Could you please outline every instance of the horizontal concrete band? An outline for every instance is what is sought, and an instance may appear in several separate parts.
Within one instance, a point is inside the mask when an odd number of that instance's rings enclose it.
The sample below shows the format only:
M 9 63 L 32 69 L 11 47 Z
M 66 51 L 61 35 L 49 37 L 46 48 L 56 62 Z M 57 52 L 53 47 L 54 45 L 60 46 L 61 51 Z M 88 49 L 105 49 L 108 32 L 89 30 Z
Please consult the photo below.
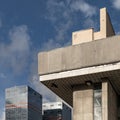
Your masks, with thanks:
M 69 46 L 70 47 L 61 48 L 53 50 L 46 52 L 40 52 L 38 56 L 38 71 L 39 75 L 43 75 L 48 74 L 60 72 L 67 71 L 89 67 L 101 65 L 110 64 L 120 61 L 120 34 L 119 36 L 115 36 L 103 39 L 98 40 L 94 40 L 94 41 L 81 44 L 77 45 Z
M 40 81 L 44 81 L 51 80 L 59 79 L 73 77 L 80 76 L 89 74 L 93 74 L 98 73 L 111 71 L 118 70 L 120 70 L 120 62 L 112 64 L 103 65 L 92 67 L 85 68 L 74 70 L 68 71 L 57 73 L 50 74 L 46 75 L 43 75 L 39 76 Z

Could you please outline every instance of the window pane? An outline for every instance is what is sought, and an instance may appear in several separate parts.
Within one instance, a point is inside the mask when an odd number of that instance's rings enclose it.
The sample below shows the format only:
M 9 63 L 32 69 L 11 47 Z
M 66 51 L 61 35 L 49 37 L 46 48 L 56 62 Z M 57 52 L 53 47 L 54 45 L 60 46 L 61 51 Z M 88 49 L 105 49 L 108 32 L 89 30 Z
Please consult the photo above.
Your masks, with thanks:
M 94 120 L 102 120 L 102 108 L 101 99 L 102 93 L 101 95 L 101 90 L 94 90 Z

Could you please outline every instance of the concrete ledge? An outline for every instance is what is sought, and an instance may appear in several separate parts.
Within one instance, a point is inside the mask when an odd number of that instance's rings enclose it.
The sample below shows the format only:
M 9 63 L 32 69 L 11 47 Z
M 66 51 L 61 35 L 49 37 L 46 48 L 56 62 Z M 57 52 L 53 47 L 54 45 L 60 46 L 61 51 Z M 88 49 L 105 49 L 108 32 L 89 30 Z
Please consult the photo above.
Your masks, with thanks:
M 94 41 L 77 45 L 69 46 L 70 47 L 61 48 L 53 50 L 47 52 L 43 52 L 39 53 L 38 58 L 38 71 L 39 75 L 49 74 L 54 73 L 66 71 L 78 69 L 95 66 L 109 64 L 115 63 L 120 61 L 120 35 L 116 36 L 115 36 L 107 38 Z
M 120 62 L 118 63 L 112 64 L 104 65 L 93 67 L 84 68 L 75 70 L 68 71 L 57 73 L 50 74 L 46 75 L 43 75 L 39 76 L 40 81 L 44 81 L 53 80 L 67 78 L 79 76 L 87 75 L 92 74 L 96 74 L 104 72 L 113 71 L 120 70 Z

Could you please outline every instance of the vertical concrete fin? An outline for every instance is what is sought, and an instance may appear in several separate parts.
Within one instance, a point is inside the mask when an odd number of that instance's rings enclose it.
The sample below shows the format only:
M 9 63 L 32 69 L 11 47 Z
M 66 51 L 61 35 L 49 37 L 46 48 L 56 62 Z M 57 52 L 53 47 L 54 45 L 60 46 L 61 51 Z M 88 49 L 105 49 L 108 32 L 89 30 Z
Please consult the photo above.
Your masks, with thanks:
M 100 8 L 100 31 L 94 33 L 94 40 L 103 39 L 103 38 L 107 38 L 107 37 L 115 35 L 115 33 L 111 22 L 110 17 L 108 13 L 106 8 L 102 8 L 101 10 Z
M 103 37 L 105 38 L 110 36 L 115 35 L 115 33 L 111 22 L 110 17 L 108 13 L 106 8 L 102 8 L 101 10 L 100 8 L 100 31 Z
M 115 32 L 109 15 L 108 12 L 106 15 L 107 23 L 106 27 L 107 31 L 107 37 L 115 35 Z

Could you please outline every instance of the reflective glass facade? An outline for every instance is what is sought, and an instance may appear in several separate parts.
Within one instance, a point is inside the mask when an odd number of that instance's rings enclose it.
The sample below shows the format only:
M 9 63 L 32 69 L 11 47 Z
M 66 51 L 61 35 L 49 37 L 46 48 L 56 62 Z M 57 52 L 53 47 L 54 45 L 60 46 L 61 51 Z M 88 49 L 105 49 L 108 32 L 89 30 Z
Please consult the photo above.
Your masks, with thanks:
M 55 109 L 53 110 L 45 110 L 44 113 L 43 120 L 62 120 L 62 110 L 60 109 Z
M 42 110 L 41 112 L 42 108 L 42 98 L 40 94 L 39 94 L 35 91 L 29 87 L 25 86 L 17 86 L 19 87 L 14 87 L 6 89 L 6 120 L 42 120 Z M 32 114 L 31 112 L 32 110 Z M 33 101 L 35 102 L 32 102 Z
M 28 90 L 28 120 L 42 120 L 42 98 L 40 94 L 36 92 L 32 89 L 29 87 Z
M 102 99 L 102 94 L 101 89 L 97 89 L 99 90 L 94 90 L 94 120 L 102 120 L 102 101 L 101 103 Z
M 47 103 L 43 105 L 43 120 L 71 120 L 71 108 L 67 106 L 67 105 L 62 102 L 55 102 L 53 103 Z

